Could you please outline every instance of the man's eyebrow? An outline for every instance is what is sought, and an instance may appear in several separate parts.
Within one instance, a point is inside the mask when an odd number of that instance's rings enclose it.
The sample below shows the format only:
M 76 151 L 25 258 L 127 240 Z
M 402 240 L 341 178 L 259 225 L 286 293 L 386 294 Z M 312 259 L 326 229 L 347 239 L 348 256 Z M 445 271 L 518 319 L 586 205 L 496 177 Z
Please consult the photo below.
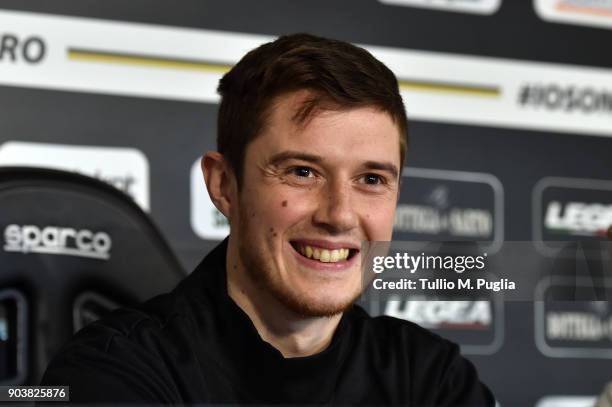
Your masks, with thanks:
M 397 179 L 399 176 L 399 171 L 397 167 L 393 164 L 389 162 L 367 161 L 362 166 L 367 169 L 378 170 L 386 171 L 392 174 L 393 177 Z
M 293 151 L 289 150 L 278 153 L 274 155 L 268 160 L 268 164 L 273 165 L 277 165 L 287 160 L 294 159 L 306 161 L 316 163 L 320 163 L 324 160 L 318 155 L 309 154 L 297 151 Z

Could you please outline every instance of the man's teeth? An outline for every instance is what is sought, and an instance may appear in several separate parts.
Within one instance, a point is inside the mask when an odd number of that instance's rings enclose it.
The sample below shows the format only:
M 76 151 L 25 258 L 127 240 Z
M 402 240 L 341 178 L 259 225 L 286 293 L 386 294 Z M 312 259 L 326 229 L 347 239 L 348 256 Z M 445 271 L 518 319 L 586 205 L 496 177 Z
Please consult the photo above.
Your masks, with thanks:
M 308 258 L 312 258 L 318 260 L 322 262 L 336 262 L 346 260 L 349 255 L 350 249 L 346 248 L 337 249 L 331 250 L 316 248 L 306 245 L 302 245 L 299 250 L 301 254 Z

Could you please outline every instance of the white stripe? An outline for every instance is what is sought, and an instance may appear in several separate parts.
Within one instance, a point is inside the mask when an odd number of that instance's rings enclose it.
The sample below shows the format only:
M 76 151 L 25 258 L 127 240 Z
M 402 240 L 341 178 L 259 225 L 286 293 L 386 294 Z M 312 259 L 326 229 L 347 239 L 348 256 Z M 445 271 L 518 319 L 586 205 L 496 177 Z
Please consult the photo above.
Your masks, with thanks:
M 221 73 L 75 60 L 68 59 L 68 48 L 90 49 L 173 58 L 203 60 L 232 64 L 239 60 L 247 51 L 273 38 L 265 36 L 111 21 L 0 10 L 0 25 L 3 33 L 13 33 L 22 40 L 34 35 L 42 36 L 47 44 L 47 55 L 39 65 L 29 65 L 23 61 L 11 62 L 6 55 L 0 62 L 0 84 L 28 87 L 215 103 L 219 100 L 215 90 Z M 366 46 L 402 79 L 441 83 L 468 84 L 499 87 L 501 94 L 498 98 L 480 97 L 467 94 L 408 89 L 403 92 L 409 118 L 418 120 L 606 136 L 612 136 L 612 113 L 567 112 L 560 110 L 549 111 L 541 107 L 521 107 L 518 102 L 520 87 L 525 84 L 550 84 L 594 89 L 599 92 L 612 93 L 612 70 L 557 64 L 531 62 L 497 58 L 480 57 L 371 46 Z

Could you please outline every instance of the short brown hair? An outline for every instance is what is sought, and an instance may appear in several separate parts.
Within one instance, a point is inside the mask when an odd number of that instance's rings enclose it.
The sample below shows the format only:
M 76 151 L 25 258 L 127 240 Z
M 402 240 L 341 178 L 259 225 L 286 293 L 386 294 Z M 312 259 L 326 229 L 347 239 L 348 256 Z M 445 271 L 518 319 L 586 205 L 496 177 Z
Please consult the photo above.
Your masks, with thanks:
M 242 180 L 245 152 L 248 144 L 256 138 L 265 125 L 270 107 L 278 96 L 305 89 L 312 91 L 313 97 L 306 101 L 294 118 L 297 123 L 304 123 L 319 109 L 339 110 L 370 106 L 376 107 L 389 114 L 400 129 L 400 161 L 403 166 L 407 145 L 407 119 L 396 76 L 382 63 L 364 49 L 345 42 L 304 34 L 294 34 L 281 37 L 250 51 L 228 72 L 221 79 L 217 90 L 221 97 L 217 126 L 217 149 L 227 158 L 240 186 Z

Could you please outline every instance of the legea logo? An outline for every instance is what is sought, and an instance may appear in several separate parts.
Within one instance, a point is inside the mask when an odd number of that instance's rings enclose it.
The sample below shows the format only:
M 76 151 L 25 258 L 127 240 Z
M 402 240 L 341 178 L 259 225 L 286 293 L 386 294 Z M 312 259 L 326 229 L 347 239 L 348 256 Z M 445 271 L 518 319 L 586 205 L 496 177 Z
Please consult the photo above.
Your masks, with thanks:
M 565 234 L 577 236 L 598 236 L 605 237 L 608 226 L 612 224 L 612 204 L 573 202 L 564 203 L 557 201 L 553 201 L 549 203 L 545 214 L 544 227 L 551 233 Z
M 0 148 L 0 166 L 28 166 L 49 168 L 77 172 L 106 182 L 114 186 L 133 198 L 145 211 L 149 211 L 149 166 L 148 161 L 143 153 L 137 149 L 118 147 L 81 146 L 25 142 L 6 142 Z
M 465 300 L 461 301 L 436 299 L 427 297 L 407 300 L 399 297 L 392 296 L 384 302 L 375 301 L 371 304 L 370 311 L 372 315 L 377 315 L 381 312 L 385 315 L 413 322 L 461 345 L 462 352 L 469 354 L 489 355 L 497 352 L 503 343 L 504 331 L 504 320 L 503 305 L 502 301 L 482 300 Z
M 558 255 L 558 249 L 564 246 L 563 242 L 572 241 L 600 241 L 605 240 L 606 231 L 612 222 L 612 181 L 604 180 L 552 177 L 544 177 L 534 186 L 532 199 L 533 215 L 533 240 L 537 248 L 545 255 L 554 256 Z
M 8 252 L 37 253 L 74 256 L 106 260 L 110 259 L 110 251 L 112 244 L 111 237 L 107 233 L 100 231 L 96 232 L 86 229 L 77 230 L 73 228 L 53 226 L 39 227 L 35 225 L 23 225 L 11 224 L 4 229 L 4 250 Z
M 402 301 L 398 299 L 388 301 L 385 310 L 385 315 L 408 320 L 430 329 L 485 329 L 492 324 L 492 305 L 490 301 L 478 300 L 480 301 L 443 301 L 435 300 L 431 301 L 419 300 L 407 300 L 401 307 Z
M 479 14 L 493 14 L 498 10 L 501 4 L 501 0 L 379 0 L 383 3 L 404 6 L 408 6 L 452 11 Z

